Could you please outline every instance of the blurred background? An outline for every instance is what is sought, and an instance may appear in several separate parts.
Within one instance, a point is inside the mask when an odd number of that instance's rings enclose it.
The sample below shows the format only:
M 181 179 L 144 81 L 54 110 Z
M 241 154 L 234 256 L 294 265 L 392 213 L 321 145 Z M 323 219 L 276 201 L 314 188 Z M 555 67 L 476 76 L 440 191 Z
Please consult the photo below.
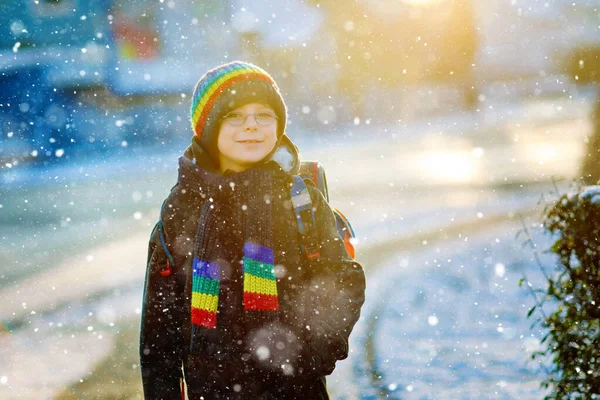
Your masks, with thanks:
M 289 110 L 288 135 L 299 145 L 303 158 L 319 160 L 327 170 L 331 202 L 351 220 L 357 233 L 357 259 L 364 264 L 369 284 L 366 307 L 353 335 L 352 352 L 328 380 L 332 398 L 349 399 L 401 398 L 406 399 L 463 398 L 542 399 L 545 362 L 528 357 L 540 346 L 543 328 L 531 329 L 525 314 L 533 301 L 517 283 L 524 275 L 535 286 L 537 266 L 532 248 L 522 246 L 516 233 L 526 228 L 541 254 L 551 243 L 539 226 L 539 211 L 578 178 L 594 184 L 599 178 L 597 149 L 600 145 L 600 111 L 597 100 L 600 75 L 600 4 L 591 0 L 347 0 L 202 0 L 11 0 L 0 3 L 0 328 L 0 398 L 142 398 L 137 345 L 147 242 L 161 204 L 177 177 L 177 158 L 190 142 L 189 99 L 199 76 L 220 63 L 240 59 L 256 63 L 271 73 L 282 90 Z

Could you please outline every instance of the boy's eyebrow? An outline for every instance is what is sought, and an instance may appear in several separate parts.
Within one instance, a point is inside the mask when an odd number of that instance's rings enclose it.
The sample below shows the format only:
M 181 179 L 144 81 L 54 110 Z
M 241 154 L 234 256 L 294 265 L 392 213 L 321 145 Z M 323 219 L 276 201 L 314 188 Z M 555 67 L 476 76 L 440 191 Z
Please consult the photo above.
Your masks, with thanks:
M 263 110 L 267 109 L 268 110 L 274 111 L 272 107 L 268 105 L 259 105 L 258 109 Z
M 270 111 L 274 113 L 275 113 L 275 111 L 272 107 L 266 105 L 257 107 L 258 112 L 266 111 Z M 239 109 L 235 109 L 237 110 L 230 111 L 233 112 L 243 112 Z

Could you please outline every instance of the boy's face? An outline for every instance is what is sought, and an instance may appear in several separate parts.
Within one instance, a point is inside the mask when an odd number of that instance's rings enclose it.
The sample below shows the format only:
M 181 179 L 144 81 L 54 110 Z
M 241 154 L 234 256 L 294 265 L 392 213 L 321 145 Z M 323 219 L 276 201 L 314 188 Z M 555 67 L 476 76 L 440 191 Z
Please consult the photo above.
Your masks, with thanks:
M 225 116 L 221 123 L 218 138 L 218 145 L 221 173 L 228 169 L 238 172 L 242 172 L 263 159 L 273 150 L 277 141 L 277 119 L 269 125 L 264 124 L 271 122 L 276 115 L 272 108 L 265 104 L 249 103 L 230 112 Z M 257 123 L 257 118 L 261 124 Z

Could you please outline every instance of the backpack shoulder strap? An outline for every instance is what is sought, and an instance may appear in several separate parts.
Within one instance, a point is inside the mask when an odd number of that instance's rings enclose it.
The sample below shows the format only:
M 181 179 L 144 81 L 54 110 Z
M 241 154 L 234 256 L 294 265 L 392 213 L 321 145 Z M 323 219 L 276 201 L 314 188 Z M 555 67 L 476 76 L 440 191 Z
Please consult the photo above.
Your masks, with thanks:
M 302 161 L 300 166 L 299 175 L 304 178 L 310 180 L 324 196 L 328 203 L 329 199 L 328 189 L 325 171 L 323 166 L 317 161 Z
M 160 208 L 159 215 L 159 219 L 156 224 L 154 229 L 158 229 L 160 242 L 164 252 L 167 258 L 167 263 L 166 268 L 160 270 L 159 272 L 161 276 L 166 277 L 172 274 L 174 265 L 174 259 L 172 255 L 167 246 L 165 233 L 163 225 L 162 217 L 162 213 L 165 205 L 168 199 L 167 197 L 163 202 Z M 177 183 L 171 190 L 171 192 L 177 187 Z
M 173 271 L 174 260 L 170 252 L 166 243 L 163 225 L 161 220 L 159 220 L 156 225 L 156 227 L 159 231 L 159 236 L 161 244 L 167 258 L 167 264 L 166 268 L 159 271 L 161 276 L 165 277 L 170 275 Z
M 320 258 L 320 252 L 317 246 L 317 239 L 316 220 L 312 202 L 308 188 L 303 178 L 297 175 L 293 177 L 293 183 L 290 194 L 292 203 L 296 217 L 301 244 L 301 248 L 309 260 L 314 260 Z

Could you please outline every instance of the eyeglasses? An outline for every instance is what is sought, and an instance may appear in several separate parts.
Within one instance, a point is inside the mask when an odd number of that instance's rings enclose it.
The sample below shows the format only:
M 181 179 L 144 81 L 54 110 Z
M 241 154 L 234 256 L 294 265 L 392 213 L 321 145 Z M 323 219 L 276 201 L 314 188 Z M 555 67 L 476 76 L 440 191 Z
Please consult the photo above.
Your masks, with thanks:
M 248 117 L 252 116 L 258 125 L 263 126 L 268 126 L 273 124 L 279 118 L 272 114 L 267 112 L 262 112 L 254 114 L 244 114 L 240 112 L 231 112 L 223 117 L 223 120 L 232 126 L 240 126 L 246 123 Z

